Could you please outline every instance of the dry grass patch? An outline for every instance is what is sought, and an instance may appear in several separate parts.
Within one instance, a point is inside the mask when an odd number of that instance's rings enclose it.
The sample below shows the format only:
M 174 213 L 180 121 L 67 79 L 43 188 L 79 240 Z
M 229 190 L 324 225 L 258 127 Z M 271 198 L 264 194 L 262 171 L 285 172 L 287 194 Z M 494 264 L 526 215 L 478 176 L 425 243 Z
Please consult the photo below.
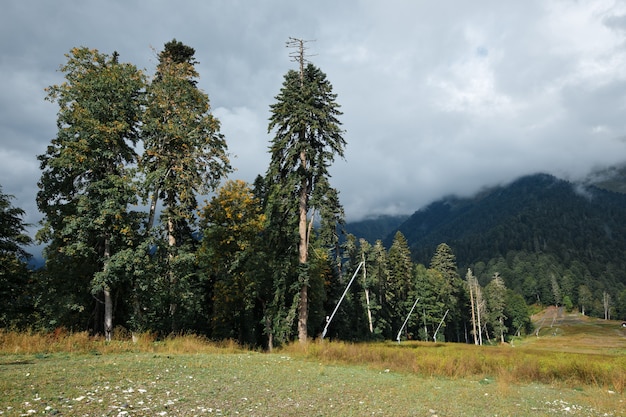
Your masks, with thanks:
M 21 354 L 77 353 L 106 354 L 134 352 L 168 353 L 172 354 L 223 353 L 233 353 L 247 351 L 232 340 L 216 342 L 210 341 L 204 337 L 191 334 L 168 337 L 162 340 L 158 340 L 155 334 L 150 332 L 135 334 L 119 331 L 114 332 L 114 340 L 107 342 L 100 336 L 91 336 L 86 332 L 80 332 L 74 333 L 59 329 L 53 332 L 20 332 L 0 329 L 0 354 Z
M 543 349 L 533 349 L 513 348 L 509 346 L 479 346 L 460 344 L 439 344 L 424 342 L 406 342 L 401 345 L 389 342 L 385 343 L 354 343 L 318 341 L 304 345 L 297 343 L 286 346 L 283 351 L 296 356 L 331 364 L 352 364 L 365 365 L 375 369 L 412 373 L 425 376 L 436 377 L 475 379 L 496 378 L 503 384 L 537 382 L 547 384 L 559 384 L 570 387 L 583 386 L 593 386 L 600 387 L 620 393 L 624 392 L 626 376 L 626 355 L 603 355 L 547 351 Z

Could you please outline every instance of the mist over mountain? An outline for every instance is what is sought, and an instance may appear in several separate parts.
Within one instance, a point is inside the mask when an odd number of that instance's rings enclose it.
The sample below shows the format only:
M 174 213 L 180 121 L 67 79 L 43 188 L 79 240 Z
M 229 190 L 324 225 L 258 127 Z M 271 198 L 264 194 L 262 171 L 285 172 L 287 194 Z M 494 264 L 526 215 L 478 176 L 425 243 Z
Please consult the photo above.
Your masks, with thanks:
M 613 287 L 623 288 L 626 284 L 626 194 L 618 191 L 626 189 L 626 171 L 619 167 L 592 175 L 583 182 L 570 182 L 544 173 L 522 177 L 509 184 L 485 190 L 470 198 L 446 197 L 418 210 L 396 228 L 385 235 L 377 236 L 389 248 L 398 230 L 406 237 L 415 262 L 428 266 L 439 243 L 447 243 L 455 254 L 461 274 L 470 266 L 485 280 L 494 270 L 504 274 L 508 285 L 521 291 L 524 281 L 530 277 L 548 280 L 550 275 L 567 276 L 569 286 L 575 288 L 586 283 L 597 289 Z M 350 224 L 346 228 L 358 237 L 362 237 L 360 228 L 352 228 Z M 369 231 L 377 230 L 376 225 L 370 224 Z

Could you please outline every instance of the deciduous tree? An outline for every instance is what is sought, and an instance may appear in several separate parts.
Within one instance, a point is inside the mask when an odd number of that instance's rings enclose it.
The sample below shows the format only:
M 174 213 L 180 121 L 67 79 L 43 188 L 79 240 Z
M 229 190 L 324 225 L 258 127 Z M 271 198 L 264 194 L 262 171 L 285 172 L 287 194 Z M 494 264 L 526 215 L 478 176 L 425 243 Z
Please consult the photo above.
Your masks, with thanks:
M 82 264 L 91 277 L 90 289 L 103 298 L 105 339 L 110 340 L 113 327 L 113 290 L 119 286 L 121 278 L 110 273 L 109 267 L 114 255 L 132 243 L 138 223 L 138 215 L 129 208 L 137 203 L 136 192 L 129 167 L 138 160 L 134 148 L 139 136 L 139 123 L 141 119 L 141 92 L 145 85 L 144 75 L 133 65 L 119 62 L 117 52 L 110 56 L 91 49 L 82 47 L 72 49 L 61 69 L 65 74 L 65 82 L 48 88 L 47 99 L 59 105 L 57 125 L 59 131 L 44 154 L 39 156 L 42 172 L 37 199 L 38 206 L 45 216 L 42 229 L 38 235 L 41 241 L 52 242 L 46 253 L 53 264 L 56 257 L 60 264 Z
M 179 305 L 183 299 L 182 294 L 192 295 L 188 280 L 194 275 L 193 269 L 195 240 L 193 234 L 197 230 L 195 214 L 198 208 L 197 195 L 207 193 L 215 189 L 221 180 L 231 169 L 227 153 L 227 147 L 217 119 L 211 114 L 208 96 L 197 87 L 198 72 L 195 68 L 196 62 L 194 58 L 195 50 L 174 39 L 166 44 L 163 51 L 158 54 L 159 61 L 154 78 L 147 89 L 147 104 L 142 126 L 144 149 L 141 166 L 145 179 L 145 196 L 150 196 L 151 203 L 148 228 L 152 228 L 157 211 L 157 202 L 162 201 L 162 231 L 165 236 L 164 263 L 169 278 L 169 315 L 171 331 L 178 331 Z
M 212 331 L 211 336 L 222 339 L 235 339 L 244 344 L 257 344 L 256 329 L 262 318 L 253 316 L 259 295 L 261 282 L 258 278 L 256 267 L 256 252 L 258 248 L 258 239 L 265 226 L 265 216 L 262 212 L 262 206 L 247 183 L 240 180 L 226 182 L 201 212 L 202 243 L 198 253 L 198 260 L 209 281 L 210 297 L 211 312 L 210 320 Z

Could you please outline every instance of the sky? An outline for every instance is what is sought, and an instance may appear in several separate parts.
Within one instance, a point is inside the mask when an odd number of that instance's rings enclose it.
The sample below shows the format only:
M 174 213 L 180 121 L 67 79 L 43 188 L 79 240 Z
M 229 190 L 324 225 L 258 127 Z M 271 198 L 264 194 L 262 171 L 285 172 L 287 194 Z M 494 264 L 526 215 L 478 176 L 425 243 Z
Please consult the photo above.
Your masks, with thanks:
M 63 83 L 63 74 L 58 71 L 71 47 L 84 46 L 109 54 L 118 51 L 121 61 L 132 63 L 152 76 L 162 46 L 174 38 L 195 49 L 200 76 L 198 86 L 209 95 L 213 114 L 220 120 L 235 171 L 229 178 L 252 182 L 269 164 L 268 147 L 273 134 L 267 130 L 270 111 L 288 70 L 298 68 L 285 44 L 291 37 L 307 40 L 307 58 L 328 76 L 343 114 L 340 118 L 346 142 L 345 157 L 337 159 L 331 169 L 331 184 L 338 189 L 348 222 L 382 214 L 409 214 L 446 195 L 469 196 L 486 187 L 504 184 L 522 175 L 542 172 L 573 180 L 584 177 L 589 171 L 626 162 L 626 3 L 622 0 L 431 1 L 421 0 L 356 1 L 234 0 L 4 0 L 0 9 L 0 182 L 3 193 L 14 195 L 13 205 L 26 210 L 25 221 L 34 225 L 41 219 L 35 201 L 40 170 L 37 158 L 56 135 L 57 104 L 44 100 L 46 86 Z

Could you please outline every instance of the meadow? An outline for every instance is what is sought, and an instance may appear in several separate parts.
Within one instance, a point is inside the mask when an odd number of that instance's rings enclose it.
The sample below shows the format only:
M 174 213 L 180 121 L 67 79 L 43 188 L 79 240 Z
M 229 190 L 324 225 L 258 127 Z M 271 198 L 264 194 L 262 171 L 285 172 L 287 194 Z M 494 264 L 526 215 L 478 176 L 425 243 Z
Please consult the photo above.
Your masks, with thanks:
M 150 334 L 138 335 L 134 341 L 125 336 L 109 343 L 82 333 L 55 332 L 50 334 L 0 331 L 0 415 L 113 416 L 329 416 L 561 416 L 626 416 L 626 331 L 618 322 L 579 318 L 539 326 L 538 334 L 503 345 L 479 346 L 449 343 L 389 342 L 355 344 L 335 341 L 312 341 L 304 345 L 295 343 L 269 353 L 245 349 L 232 342 L 214 343 L 193 335 L 157 340 Z

